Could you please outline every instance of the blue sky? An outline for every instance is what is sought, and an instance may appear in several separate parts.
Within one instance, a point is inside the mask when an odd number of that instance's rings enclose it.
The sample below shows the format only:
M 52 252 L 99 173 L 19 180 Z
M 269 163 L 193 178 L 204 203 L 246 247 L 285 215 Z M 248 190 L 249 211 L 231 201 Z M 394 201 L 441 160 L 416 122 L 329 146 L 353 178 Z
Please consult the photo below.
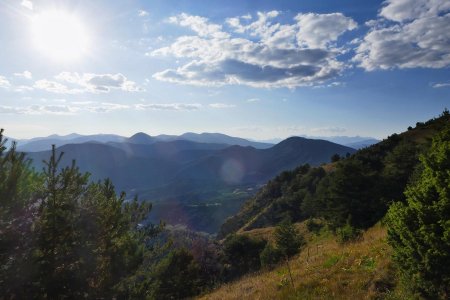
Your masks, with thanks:
M 9 136 L 23 138 L 76 132 L 81 134 L 114 133 L 128 136 L 140 131 L 152 134 L 179 134 L 185 132 L 220 132 L 236 136 L 261 140 L 299 135 L 324 136 L 357 135 L 381 138 L 437 115 L 450 105 L 450 2 L 445 0 L 331 1 L 281 1 L 249 0 L 177 1 L 163 0 L 141 1 L 60 1 L 6 0 L 0 3 L 0 124 Z

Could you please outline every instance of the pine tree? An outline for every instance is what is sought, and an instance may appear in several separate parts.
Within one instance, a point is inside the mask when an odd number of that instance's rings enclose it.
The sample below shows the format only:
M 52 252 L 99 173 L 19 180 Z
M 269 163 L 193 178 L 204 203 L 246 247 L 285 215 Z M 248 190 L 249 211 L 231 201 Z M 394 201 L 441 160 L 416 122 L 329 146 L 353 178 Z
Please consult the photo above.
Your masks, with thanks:
M 302 236 L 294 226 L 291 221 L 287 218 L 278 225 L 275 230 L 275 240 L 277 249 L 281 252 L 283 256 L 291 257 L 299 252 L 301 248 L 305 243 L 303 236 Z
M 405 189 L 406 203 L 398 202 L 391 206 L 387 216 L 388 226 L 388 240 L 394 250 L 394 258 L 409 284 L 427 298 L 435 298 L 448 299 L 450 295 L 450 156 L 450 125 L 436 136 L 429 151 L 420 157 L 422 171 L 418 179 Z
M 39 197 L 38 188 L 42 181 L 42 177 L 28 167 L 30 163 L 26 158 L 24 154 L 16 151 L 16 145 L 14 141 L 8 150 L 6 144 L 7 140 L 3 136 L 3 128 L 0 131 L 0 264 L 1 268 L 0 277 L 0 295 L 13 295 L 17 298 L 24 298 L 29 293 L 31 284 L 31 276 L 30 271 L 32 263 L 33 239 L 32 236 L 32 225 L 36 217 L 36 208 L 35 204 Z
M 278 225 L 275 230 L 275 240 L 277 248 L 281 254 L 285 259 L 289 274 L 292 287 L 294 287 L 294 283 L 289 262 L 289 258 L 298 253 L 305 242 L 303 237 L 294 226 L 289 218 L 287 218 Z

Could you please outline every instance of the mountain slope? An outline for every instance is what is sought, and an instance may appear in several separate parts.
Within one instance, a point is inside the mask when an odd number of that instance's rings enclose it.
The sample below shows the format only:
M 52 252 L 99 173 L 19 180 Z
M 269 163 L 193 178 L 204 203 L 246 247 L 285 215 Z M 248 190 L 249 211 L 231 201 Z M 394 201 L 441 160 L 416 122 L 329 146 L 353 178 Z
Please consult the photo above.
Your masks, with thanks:
M 289 170 L 303 164 L 317 165 L 329 161 L 331 156 L 336 153 L 342 156 L 348 154 L 355 153 L 354 149 L 322 140 L 313 140 L 297 137 L 291 137 L 268 149 L 257 149 L 250 147 L 233 146 L 224 149 L 209 156 L 203 158 L 188 165 L 175 175 L 176 178 L 185 178 L 202 181 L 209 179 L 211 181 L 222 182 L 226 184 L 239 184 L 262 183 L 284 170 Z
M 256 142 L 247 140 L 242 138 L 232 137 L 224 134 L 218 133 L 203 133 L 199 134 L 190 132 L 182 134 L 175 139 L 187 140 L 202 143 L 215 143 L 222 144 L 237 145 L 245 147 L 250 146 L 259 149 L 265 149 L 269 148 L 274 145 L 269 143 Z
M 74 158 L 82 171 L 92 173 L 92 180 L 99 180 L 107 177 L 111 178 L 118 190 L 124 190 L 131 198 L 137 193 L 141 200 L 149 200 L 155 203 L 155 211 L 160 213 L 152 215 L 176 223 L 188 224 L 193 229 L 216 232 L 226 217 L 237 212 L 242 202 L 253 194 L 260 185 L 280 172 L 307 163 L 317 165 L 328 161 L 333 154 L 354 153 L 353 149 L 325 141 L 313 140 L 301 138 L 291 138 L 268 149 L 256 149 L 252 147 L 232 146 L 223 144 L 203 143 L 181 140 L 166 142 L 155 141 L 153 137 L 143 134 L 137 134 L 130 140 L 136 143 L 111 142 L 105 144 L 97 143 L 67 144 L 58 148 L 58 152 L 66 152 L 60 166 L 69 165 Z M 28 153 L 33 160 L 33 166 L 39 169 L 43 167 L 42 160 L 50 158 L 50 151 Z M 179 211 L 175 214 L 170 212 Z
M 450 115 L 445 111 L 441 116 L 424 123 L 417 123 L 416 127 L 401 134 L 394 134 L 382 142 L 363 149 L 348 158 L 332 164 L 317 168 L 301 167 L 289 172 L 283 172 L 272 180 L 252 198 L 245 203 L 237 214 L 229 218 L 223 225 L 218 236 L 223 237 L 234 232 L 275 225 L 285 217 L 289 217 L 295 221 L 300 221 L 312 216 L 324 217 L 335 227 L 343 226 L 349 219 L 352 226 L 359 228 L 367 228 L 383 217 L 390 202 L 404 199 L 403 191 L 418 162 L 418 154 L 426 150 L 429 146 L 432 136 L 450 124 Z
M 325 234 L 314 236 L 306 230 L 304 223 L 296 224 L 298 229 L 307 238 L 307 244 L 301 253 L 290 260 L 290 267 L 294 288 L 290 284 L 289 273 L 285 263 L 281 263 L 273 269 L 262 270 L 256 273 L 248 274 L 233 282 L 221 285 L 217 289 L 197 298 L 203 300 L 260 299 L 265 300 L 282 299 L 415 299 L 412 295 L 401 290 L 395 267 L 391 260 L 392 249 L 386 242 L 386 228 L 377 225 L 365 232 L 359 241 L 342 245 L 337 242 L 334 236 Z M 273 227 L 248 231 L 244 234 L 254 238 L 262 238 L 273 240 Z
M 375 139 L 364 139 L 366 140 L 356 141 L 358 142 L 353 142 L 345 144 L 347 146 L 355 149 L 359 149 L 367 147 L 377 143 L 380 142 L 379 140 Z

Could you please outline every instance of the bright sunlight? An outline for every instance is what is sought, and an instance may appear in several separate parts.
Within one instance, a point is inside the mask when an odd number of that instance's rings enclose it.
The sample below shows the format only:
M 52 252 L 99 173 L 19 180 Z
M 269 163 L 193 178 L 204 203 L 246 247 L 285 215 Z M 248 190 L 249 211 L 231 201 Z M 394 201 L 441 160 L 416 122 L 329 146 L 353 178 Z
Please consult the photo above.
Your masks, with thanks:
M 75 16 L 63 11 L 53 10 L 36 15 L 32 20 L 32 34 L 34 43 L 39 50 L 44 54 L 58 61 L 72 61 L 78 59 L 84 55 L 88 51 L 89 38 L 80 20 Z

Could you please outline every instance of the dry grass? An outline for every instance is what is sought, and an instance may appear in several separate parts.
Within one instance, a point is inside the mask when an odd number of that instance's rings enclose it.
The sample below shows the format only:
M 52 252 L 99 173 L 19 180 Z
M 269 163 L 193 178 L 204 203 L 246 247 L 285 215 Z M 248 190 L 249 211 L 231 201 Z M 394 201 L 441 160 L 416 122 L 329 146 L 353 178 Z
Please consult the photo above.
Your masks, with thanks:
M 386 242 L 386 230 L 380 224 L 366 231 L 360 241 L 343 245 L 338 244 L 333 236 L 327 235 L 316 237 L 309 235 L 308 246 L 296 257 L 290 262 L 295 288 L 291 287 L 286 265 L 282 264 L 273 270 L 250 274 L 234 282 L 226 284 L 209 294 L 203 296 L 199 299 L 382 299 L 387 297 L 391 299 L 400 299 L 392 293 L 396 283 L 395 273 L 390 261 L 391 249 Z M 270 238 L 274 228 L 264 228 L 245 233 L 254 236 Z M 306 232 L 305 224 L 298 224 L 300 231 Z

